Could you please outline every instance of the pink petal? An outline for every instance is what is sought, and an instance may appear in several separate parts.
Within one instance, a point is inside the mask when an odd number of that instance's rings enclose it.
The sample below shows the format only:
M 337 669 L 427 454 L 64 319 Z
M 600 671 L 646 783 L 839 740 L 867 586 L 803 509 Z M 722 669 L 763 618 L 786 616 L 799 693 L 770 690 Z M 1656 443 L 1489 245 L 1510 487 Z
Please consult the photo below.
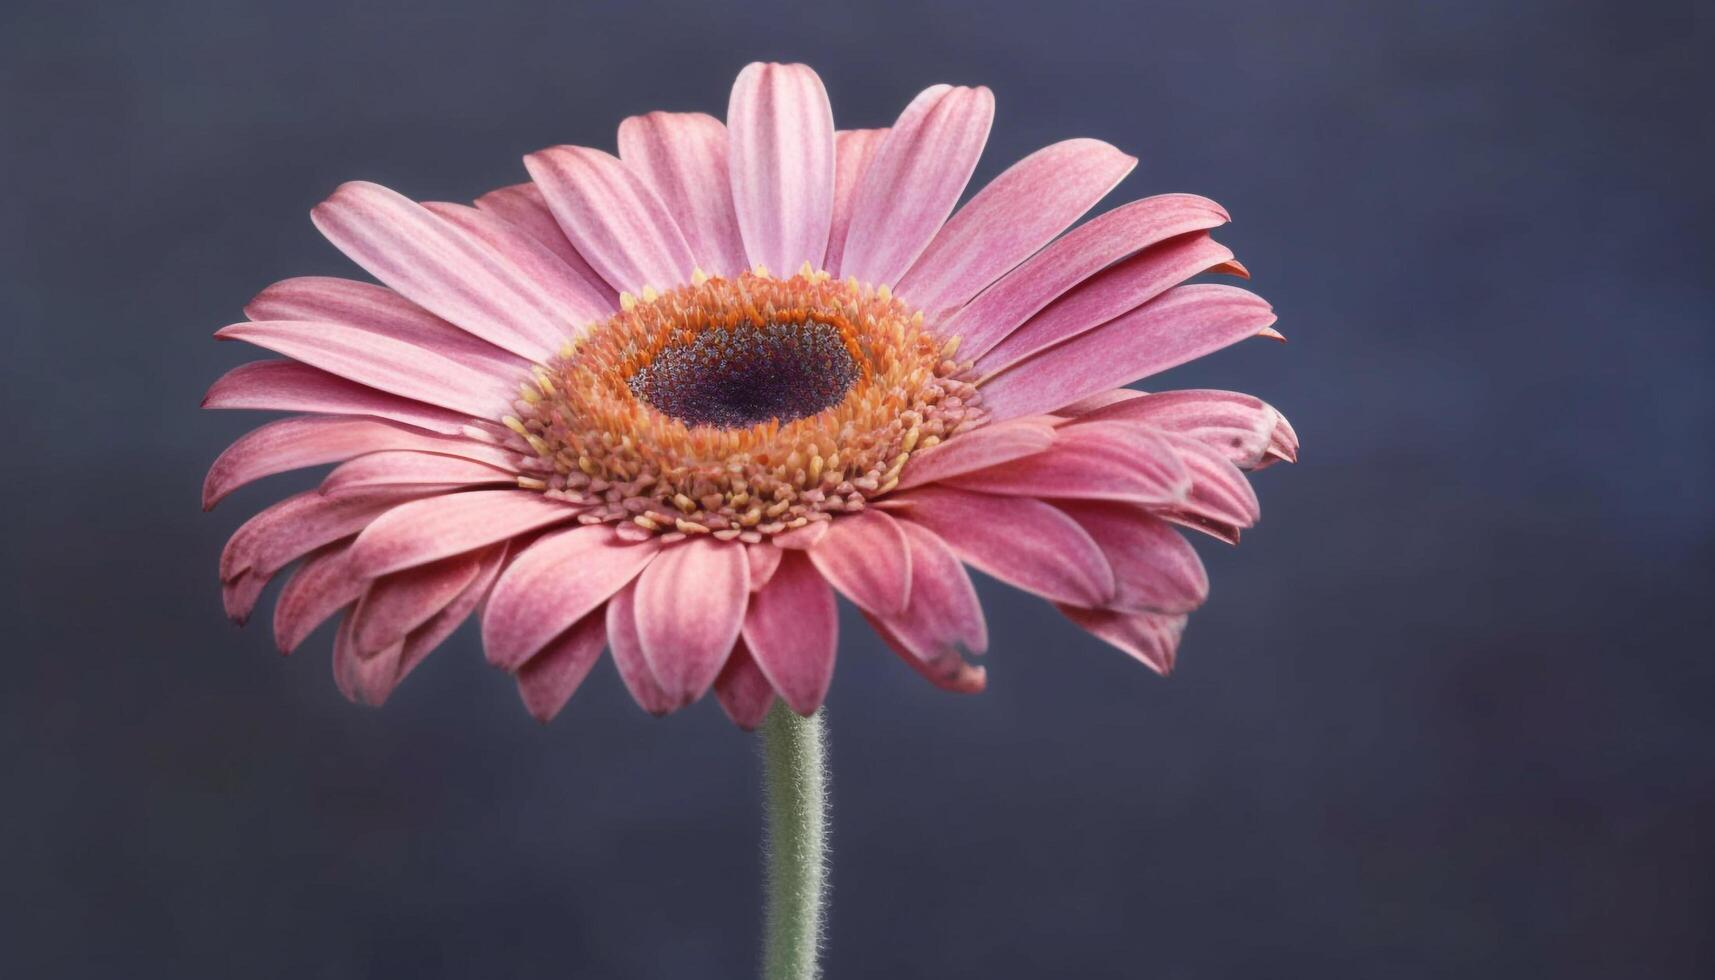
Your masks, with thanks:
M 1178 452 L 1163 437 L 1130 423 L 1108 421 L 1065 426 L 1055 431 L 1055 443 L 1049 451 L 956 477 L 948 484 L 985 493 L 1069 499 L 1101 499 L 1167 505 L 1183 501 L 1191 481 Z
M 994 112 L 994 98 L 990 89 L 934 85 L 918 95 L 901 114 L 872 161 L 857 195 L 841 262 L 843 274 L 874 284 L 898 284 L 947 220 L 970 178 L 987 139 Z
M 333 658 L 333 668 L 336 684 L 343 695 L 355 703 L 378 707 L 386 701 L 399 680 L 399 662 L 403 645 L 399 644 L 375 656 L 366 658 L 358 655 L 355 639 L 355 618 L 353 612 L 348 612 L 342 619 L 335 638 Z
M 373 491 L 348 497 L 328 498 L 313 490 L 289 497 L 258 513 L 233 533 L 221 555 L 220 574 L 223 581 L 231 581 L 247 570 L 268 577 L 291 562 L 313 550 L 357 532 L 385 512 L 419 496 L 422 491 L 412 490 Z
M 1063 606 L 1059 609 L 1071 621 L 1104 641 L 1129 654 L 1162 675 L 1171 673 L 1186 620 L 1185 615 L 1166 615 L 1154 613 L 1120 613 Z
M 1230 545 L 1237 545 L 1241 537 L 1241 530 L 1238 526 L 1177 510 L 1167 509 L 1154 512 L 1162 519 L 1179 526 L 1199 531 Z
M 1129 419 L 1143 422 L 1166 431 L 1180 433 L 1222 451 L 1232 463 L 1243 468 L 1257 468 L 1271 447 L 1282 417 L 1259 398 L 1241 393 L 1215 390 L 1180 390 L 1152 393 L 1094 410 L 1083 415 L 1082 419 Z
M 476 207 L 512 224 L 549 249 L 577 275 L 583 289 L 600 298 L 602 304 L 610 313 L 619 310 L 617 292 L 588 262 L 570 242 L 554 217 L 541 191 L 534 183 L 526 182 L 492 191 L 475 200 Z
M 1151 247 L 1080 283 L 1003 339 L 978 361 L 978 368 L 991 374 L 1060 342 L 1082 334 L 1144 304 L 1224 258 L 1231 258 L 1231 252 L 1202 232 L 1189 233 Z
M 741 639 L 714 682 L 714 692 L 723 710 L 734 723 L 744 730 L 751 731 L 760 725 L 774 702 L 775 694 L 767 679 L 757 665 Z
M 1045 451 L 1054 443 L 1054 433 L 1050 426 L 1035 421 L 1011 420 L 962 433 L 928 450 L 913 454 L 901 474 L 898 490 L 904 490 L 937 482 Z
M 442 487 L 471 486 L 490 484 L 516 485 L 517 473 L 463 457 L 426 452 L 391 450 L 370 453 L 351 460 L 334 469 L 323 481 L 320 487 L 321 492 L 329 495 L 346 494 L 375 488 L 426 485 Z
M 355 637 L 359 619 L 356 609 L 347 614 L 336 637 L 334 653 L 334 674 L 342 692 L 355 702 L 372 705 L 381 705 L 396 688 L 430 653 L 450 636 L 480 602 L 505 558 L 506 546 L 498 546 L 484 551 L 477 575 L 458 597 L 402 640 L 367 656 L 360 655 Z
M 1208 597 L 1209 583 L 1202 561 L 1187 541 L 1167 523 L 1138 507 L 1104 502 L 1061 503 L 1057 505 L 1099 544 L 1111 565 L 1117 588 L 1112 601 L 1101 604 L 1111 609 L 1129 611 L 1150 611 L 1177 614 L 1193 611 Z
M 1242 528 L 1253 526 L 1260 517 L 1260 504 L 1245 474 L 1231 463 L 1223 451 L 1194 438 L 1176 433 L 1161 433 L 1177 452 L 1191 476 L 1191 486 L 1186 501 L 1177 509 L 1182 512 Z
M 481 565 L 476 576 L 460 595 L 426 622 L 411 632 L 403 644 L 398 661 L 398 679 L 402 680 L 436 648 L 456 631 L 487 597 L 510 552 L 510 544 L 504 543 L 485 549 L 481 554 Z
M 987 647 L 986 625 L 978 598 L 967 573 L 951 549 L 931 531 L 910 522 L 900 522 L 909 545 L 912 574 L 910 599 L 903 613 L 882 617 L 865 614 L 885 640 L 910 654 L 910 658 L 927 668 L 923 673 L 940 683 L 969 686 L 973 679 L 962 655 L 980 655 Z
M 659 548 L 656 538 L 634 543 L 618 538 L 607 525 L 586 525 L 548 534 L 521 552 L 498 579 L 483 615 L 483 641 L 488 662 L 504 670 L 516 670 L 575 622 L 589 614 L 632 581 L 654 557 Z
M 354 574 L 371 578 L 497 543 L 527 532 L 574 519 L 580 510 L 532 491 L 509 489 L 468 491 L 429 497 L 396 507 L 366 527 L 351 548 L 351 563 Z M 344 497 L 322 499 L 338 501 Z
M 734 206 L 728 163 L 728 135 L 723 123 L 708 114 L 655 112 L 625 119 L 618 131 L 619 158 L 644 178 L 675 218 L 699 267 L 715 275 L 732 276 L 749 268 Z
M 793 711 L 808 717 L 821 705 L 832 678 L 837 645 L 838 621 L 833 590 L 802 553 L 787 554 L 769 584 L 751 597 L 742 627 L 744 640 L 759 668 Z
M 223 328 L 214 335 L 220 339 L 242 340 L 276 352 L 360 384 L 482 418 L 496 418 L 509 411 L 512 395 L 496 378 L 446 356 L 387 335 L 351 325 L 297 321 L 240 322 Z
M 1296 462 L 1300 446 L 1298 436 L 1288 420 L 1276 410 L 1276 425 L 1271 435 L 1266 457 L 1256 465 L 1255 469 L 1262 469 L 1276 461 Z
M 817 74 L 806 65 L 752 63 L 740 72 L 731 92 L 727 120 L 729 134 L 732 195 L 748 261 L 785 277 L 796 273 L 804 262 L 820 269 L 826 252 L 833 205 L 835 153 L 832 112 L 826 91 Z
M 656 678 L 644 654 L 637 621 L 636 597 L 638 582 L 634 580 L 611 599 L 607 606 L 606 622 L 608 641 L 615 664 L 628 691 L 645 711 L 657 717 L 667 714 L 677 707 L 675 700 L 665 692 Z
M 345 545 L 337 544 L 328 546 L 305 559 L 282 588 L 274 608 L 274 631 L 277 645 L 282 653 L 291 653 L 318 626 L 336 612 L 357 601 L 368 582 L 350 574 L 345 562 Z
M 776 534 L 771 539 L 770 543 L 776 548 L 790 550 L 805 550 L 815 547 L 829 531 L 829 521 L 817 521 Z
M 818 571 L 843 595 L 862 609 L 881 617 L 901 614 L 909 601 L 912 575 L 909 545 L 904 532 L 896 521 L 883 512 L 872 509 L 833 518 L 825 540 L 807 553 Z
M 828 246 L 822 267 L 839 278 L 846 238 L 853 214 L 857 191 L 877 151 L 885 139 L 888 129 L 839 130 L 835 137 L 835 176 Z
M 214 409 L 251 409 L 324 413 L 342 415 L 368 415 L 397 421 L 442 433 L 457 434 L 470 422 L 469 413 L 457 412 L 385 393 L 295 361 L 266 360 L 241 364 L 218 379 L 203 398 L 202 407 Z
M 432 314 L 389 288 L 369 283 L 330 277 L 298 277 L 274 283 L 257 295 L 245 306 L 245 316 L 252 321 L 302 321 L 344 323 L 368 329 L 439 353 L 483 371 L 510 385 L 528 372 L 531 362 L 469 333 Z
M 663 550 L 639 576 L 636 598 L 637 629 L 644 655 L 662 690 L 678 705 L 688 704 L 700 698 L 717 676 L 738 637 L 749 597 L 747 560 L 742 545 L 694 537 Z
M 205 479 L 203 490 L 203 509 L 210 509 L 234 490 L 260 478 L 296 469 L 340 461 L 365 453 L 388 449 L 414 448 L 431 451 L 466 443 L 480 452 L 486 448 L 463 440 L 440 437 L 377 419 L 330 416 L 297 416 L 269 422 L 238 439 L 216 459 Z
M 494 251 L 499 258 L 544 293 L 551 304 L 543 307 L 554 317 L 556 339 L 575 335 L 588 326 L 608 319 L 615 310 L 604 284 L 599 288 L 584 280 L 577 270 L 529 233 L 497 216 L 469 206 L 442 202 L 431 202 L 424 205 L 430 211 Z
M 371 656 L 390 646 L 402 643 L 410 632 L 422 626 L 461 595 L 477 576 L 483 565 L 484 555 L 479 553 L 455 557 L 374 579 L 359 601 L 353 615 L 353 641 L 359 656 Z
M 959 357 L 978 359 L 1012 331 L 1068 289 L 1116 261 L 1174 236 L 1215 227 L 1228 221 L 1227 213 L 1212 201 L 1191 195 L 1169 194 L 1134 201 L 1099 216 L 1062 237 L 1018 267 L 937 328 L 944 335 L 961 337 Z
M 982 384 L 983 403 L 994 418 L 1003 419 L 1051 410 L 1098 391 L 1164 371 L 1260 333 L 1277 319 L 1266 301 L 1244 290 L 1222 285 L 1181 285 L 1134 311 L 1015 364 Z
M 1118 388 L 1100 391 L 1055 410 L 1055 415 L 1068 418 L 1081 417 L 1109 407 L 1146 396 L 1146 392 L 1128 388 Z
M 1115 596 L 1115 575 L 1100 545 L 1078 523 L 1048 503 L 1029 498 L 996 496 L 945 487 L 927 487 L 901 498 L 904 518 L 933 532 L 965 562 L 1006 583 L 1052 600 L 1087 606 L 1106 606 Z
M 1135 166 L 1137 159 L 1097 139 L 1072 139 L 1051 145 L 1026 156 L 983 188 L 944 225 L 899 283 L 898 292 L 925 311 L 932 323 L 941 320 L 1051 241 L 1110 192 Z
M 689 281 L 695 264 L 689 247 L 665 205 L 643 179 L 611 155 L 586 147 L 558 146 L 526 156 L 524 162 L 566 235 L 597 272 L 616 289 L 637 293 L 647 284 L 664 289 Z
M 563 326 L 565 310 L 554 302 L 553 295 L 476 238 L 466 234 L 409 199 L 377 184 L 353 182 L 342 185 L 330 198 L 312 210 L 312 221 L 335 246 L 381 281 L 430 312 L 495 345 L 531 360 L 541 360 L 558 349 L 566 334 Z
M 936 687 L 953 693 L 972 694 L 981 693 L 986 687 L 986 667 L 969 663 L 956 654 L 944 656 L 933 662 L 925 662 L 905 646 L 883 621 L 865 613 L 865 617 L 875 632 L 896 655 Z
M 753 593 L 760 590 L 771 580 L 784 556 L 785 551 L 768 542 L 746 546 L 746 555 L 749 562 L 749 574 L 750 588 Z
M 530 715 L 545 724 L 559 713 L 594 666 L 607 642 L 604 610 L 598 609 L 588 614 L 517 671 L 516 679 L 521 697 Z

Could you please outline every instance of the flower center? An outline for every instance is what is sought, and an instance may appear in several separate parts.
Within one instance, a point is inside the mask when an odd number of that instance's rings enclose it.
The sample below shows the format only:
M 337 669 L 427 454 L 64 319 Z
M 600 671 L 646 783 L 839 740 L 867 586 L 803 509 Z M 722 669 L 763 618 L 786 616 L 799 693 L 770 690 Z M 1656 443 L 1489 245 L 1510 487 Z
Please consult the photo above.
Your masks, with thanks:
M 800 322 L 744 324 L 701 331 L 690 340 L 665 347 L 627 380 L 632 393 L 659 411 L 688 425 L 745 428 L 772 421 L 787 422 L 813 415 L 838 404 L 862 373 L 836 326 L 815 320 Z
M 957 346 L 924 329 L 922 316 L 882 288 L 807 270 L 785 280 L 747 272 L 731 278 L 702 277 L 664 293 L 622 297 L 622 311 L 582 332 L 523 385 L 516 415 L 503 419 L 530 471 L 518 483 L 580 508 L 584 522 L 613 522 L 625 536 L 706 534 L 752 542 L 865 506 L 895 488 L 909 456 L 984 421 L 969 365 L 951 360 Z

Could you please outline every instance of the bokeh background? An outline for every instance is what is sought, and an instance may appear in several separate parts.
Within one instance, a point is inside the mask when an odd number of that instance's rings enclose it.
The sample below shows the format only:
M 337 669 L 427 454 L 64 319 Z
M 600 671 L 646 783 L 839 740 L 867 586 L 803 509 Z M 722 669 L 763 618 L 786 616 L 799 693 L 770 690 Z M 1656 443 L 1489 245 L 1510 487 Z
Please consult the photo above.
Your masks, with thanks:
M 197 493 L 206 463 L 258 417 L 197 411 L 205 385 L 253 352 L 209 340 L 262 285 L 290 275 L 355 273 L 309 226 L 306 210 L 345 178 L 375 179 L 420 199 L 461 199 L 522 178 L 521 153 L 563 141 L 610 147 L 620 117 L 658 107 L 723 112 L 731 77 L 750 59 L 807 60 L 820 70 L 843 126 L 885 125 L 916 90 L 938 81 L 990 84 L 1000 109 L 979 181 L 1041 144 L 1073 134 L 1106 138 L 1143 158 L 1109 205 L 1157 191 L 1201 191 L 1228 204 L 1238 222 L 1223 232 L 1277 308 L 1290 344 L 1246 343 L 1155 383 L 1251 390 L 1282 407 L 1304 438 L 1303 462 L 1259 475 L 1266 520 L 1238 549 L 1202 545 L 1216 589 L 1188 632 L 1178 675 L 1165 681 L 992 582 L 983 586 L 991 618 L 990 691 L 969 699 L 933 691 L 849 620 L 830 709 L 837 807 L 828 977 L 1707 977 L 1715 967 L 1715 720 L 1711 216 L 1707 27 L 1688 3 L 1024 2 L 778 4 L 183 0 L 103 4 L 23 2 L 0 11 L 5 518 L 0 699 L 0 974 L 11 977 L 741 977 L 753 975 L 759 923 L 757 748 L 709 703 L 663 722 L 642 715 L 604 664 L 551 726 L 533 724 L 466 628 L 378 712 L 347 705 L 329 679 L 327 630 L 289 660 L 275 654 L 264 622 L 238 631 L 221 615 L 214 566 L 223 538 L 251 511 L 306 481 L 276 477 L 203 515 Z

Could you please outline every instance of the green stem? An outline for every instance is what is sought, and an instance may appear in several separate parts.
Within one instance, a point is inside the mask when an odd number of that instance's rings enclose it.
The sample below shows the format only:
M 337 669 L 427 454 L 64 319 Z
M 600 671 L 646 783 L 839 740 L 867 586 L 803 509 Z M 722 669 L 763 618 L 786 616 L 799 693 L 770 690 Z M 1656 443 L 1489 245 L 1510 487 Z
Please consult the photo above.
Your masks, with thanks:
M 762 725 L 767 810 L 764 980 L 815 980 L 819 975 L 818 960 L 827 870 L 827 772 L 822 711 L 804 719 L 777 702 Z

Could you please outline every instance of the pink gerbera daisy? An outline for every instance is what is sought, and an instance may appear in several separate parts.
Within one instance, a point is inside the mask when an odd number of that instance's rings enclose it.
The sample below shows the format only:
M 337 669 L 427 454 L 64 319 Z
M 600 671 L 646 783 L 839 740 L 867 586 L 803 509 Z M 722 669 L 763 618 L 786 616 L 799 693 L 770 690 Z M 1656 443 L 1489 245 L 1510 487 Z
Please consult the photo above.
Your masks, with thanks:
M 664 715 L 713 692 L 737 725 L 754 728 L 777 699 L 806 716 L 823 702 L 836 662 L 836 593 L 851 601 L 905 662 L 950 691 L 980 691 L 987 629 L 966 565 L 1049 600 L 1075 624 L 1166 673 L 1188 615 L 1208 594 L 1204 568 L 1176 525 L 1234 541 L 1259 513 L 1244 471 L 1296 456 L 1296 437 L 1279 413 L 1252 396 L 1211 390 L 1143 393 L 1122 386 L 1252 336 L 1277 337 L 1269 304 L 1234 285 L 1183 283 L 1204 273 L 1247 274 L 1209 232 L 1229 219 L 1219 204 L 1183 193 L 1142 198 L 1063 233 L 1129 172 L 1136 160 L 1100 140 L 1071 139 L 1027 155 L 953 213 L 985 143 L 994 107 L 989 89 L 935 85 L 913 99 L 890 129 L 837 131 L 821 80 L 805 65 L 753 64 L 737 77 L 726 118 L 656 111 L 621 123 L 617 154 L 561 145 L 525 157 L 530 180 L 462 204 L 418 204 L 376 184 L 347 183 L 312 212 L 317 228 L 380 283 L 295 277 L 266 288 L 218 338 L 244 340 L 284 357 L 240 366 L 214 384 L 205 406 L 295 411 L 242 437 L 213 464 L 203 492 L 206 507 L 250 480 L 297 468 L 338 462 L 319 487 L 268 507 L 233 534 L 219 566 L 229 614 L 243 621 L 270 580 L 301 559 L 278 597 L 273 627 L 284 651 L 336 613 L 335 678 L 349 698 L 377 704 L 470 614 L 479 613 L 488 661 L 515 675 L 528 710 L 545 721 L 561 709 L 605 647 L 640 706 Z

